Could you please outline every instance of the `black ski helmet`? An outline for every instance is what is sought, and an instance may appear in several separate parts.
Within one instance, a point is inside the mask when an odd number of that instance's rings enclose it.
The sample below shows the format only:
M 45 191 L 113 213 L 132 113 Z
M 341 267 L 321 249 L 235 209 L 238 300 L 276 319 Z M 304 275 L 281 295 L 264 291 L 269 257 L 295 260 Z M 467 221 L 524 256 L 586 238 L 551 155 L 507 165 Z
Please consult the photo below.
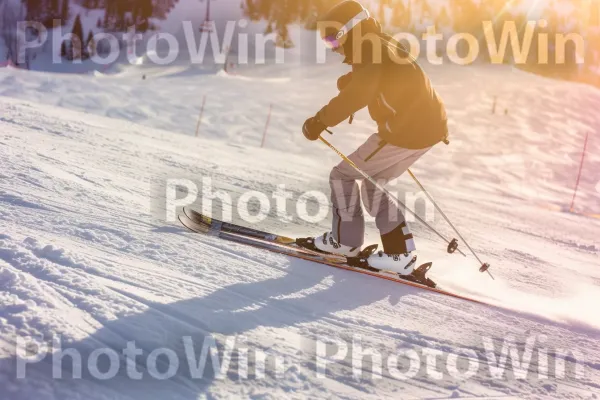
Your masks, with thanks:
M 378 24 L 370 15 L 367 9 L 357 1 L 353 0 L 345 0 L 335 6 L 328 12 L 319 19 L 319 28 L 321 37 L 329 48 L 336 48 L 342 46 L 347 43 L 351 32 L 357 26 L 365 21 L 369 21 L 378 27 Z

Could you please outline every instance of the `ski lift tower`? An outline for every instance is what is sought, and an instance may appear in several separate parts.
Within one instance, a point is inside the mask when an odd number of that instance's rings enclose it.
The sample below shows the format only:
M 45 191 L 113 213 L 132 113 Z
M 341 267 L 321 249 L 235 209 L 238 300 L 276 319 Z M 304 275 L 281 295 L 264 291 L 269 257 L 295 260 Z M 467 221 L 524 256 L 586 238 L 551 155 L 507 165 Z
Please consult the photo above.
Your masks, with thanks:
M 200 32 L 205 32 L 209 33 L 214 31 L 215 27 L 215 24 L 210 15 L 210 5 L 212 0 L 199 0 L 202 2 L 206 1 L 207 4 L 206 9 L 206 14 L 205 19 L 200 28 Z

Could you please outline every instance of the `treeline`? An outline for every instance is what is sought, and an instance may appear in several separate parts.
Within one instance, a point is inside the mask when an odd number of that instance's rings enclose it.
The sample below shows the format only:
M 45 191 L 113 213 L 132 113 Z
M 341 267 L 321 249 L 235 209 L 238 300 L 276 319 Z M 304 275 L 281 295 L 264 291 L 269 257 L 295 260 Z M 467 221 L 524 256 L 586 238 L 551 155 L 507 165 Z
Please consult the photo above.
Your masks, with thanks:
M 86 8 L 99 8 L 105 10 L 105 16 L 102 22 L 98 21 L 98 25 L 103 27 L 106 30 L 123 31 L 133 26 L 135 26 L 137 32 L 145 32 L 157 28 L 151 24 L 150 19 L 164 19 L 174 7 L 179 0 L 83 0 L 83 6 Z
M 428 24 L 443 28 L 450 28 L 458 32 L 475 32 L 479 23 L 484 20 L 495 19 L 504 12 L 505 16 L 510 14 L 506 8 L 507 0 L 448 0 L 445 6 L 440 8 L 437 2 L 435 6 L 430 4 L 430 0 L 368 0 L 362 2 L 380 22 L 388 28 L 410 32 L 417 32 L 423 24 Z M 266 33 L 274 32 L 281 37 L 282 43 L 289 43 L 289 33 L 287 26 L 293 23 L 301 23 L 311 30 L 316 27 L 315 20 L 332 7 L 340 2 L 340 0 L 242 0 L 242 8 L 246 17 L 253 21 L 264 20 L 268 22 Z M 518 9 L 523 0 L 512 0 L 511 8 Z
M 488 44 L 483 25 L 483 21 L 493 21 L 492 29 L 499 44 L 503 30 L 515 26 L 518 32 L 520 44 L 524 42 L 528 20 L 546 19 L 546 26 L 537 24 L 533 35 L 532 46 L 526 61 L 525 65 L 548 74 L 552 72 L 565 73 L 574 70 L 576 61 L 575 44 L 570 42 L 565 49 L 565 61 L 559 64 L 555 62 L 557 49 L 556 34 L 581 33 L 586 37 L 587 50 L 593 58 L 595 54 L 600 54 L 600 45 L 590 46 L 600 42 L 600 35 L 595 27 L 600 26 L 600 2 L 595 0 L 555 0 L 542 3 L 538 2 L 535 10 L 531 10 L 532 3 L 525 0 L 449 0 L 443 3 L 426 0 L 366 0 L 362 2 L 382 24 L 389 33 L 408 32 L 419 38 L 426 32 L 428 27 L 435 26 L 437 33 L 470 33 L 479 40 L 480 54 L 479 61 L 491 61 Z M 284 47 L 294 46 L 289 33 L 289 25 L 294 24 L 301 24 L 310 29 L 314 29 L 316 18 L 339 2 L 338 0 L 242 0 L 242 8 L 246 17 L 253 21 L 264 20 L 268 22 L 266 32 L 276 34 L 277 45 Z M 509 45 L 503 62 L 510 63 L 514 62 L 516 56 Z M 544 49 L 539 48 L 539 36 L 546 33 L 549 39 Z M 458 50 L 461 55 L 468 52 L 468 44 L 463 41 L 459 46 Z M 549 59 L 547 63 L 540 62 L 540 54 Z
M 286 48 L 293 47 L 288 28 L 289 24 L 298 23 L 302 24 L 309 29 L 315 29 L 318 16 L 325 12 L 339 2 L 339 0 L 242 0 L 242 8 L 244 15 L 252 21 L 257 21 L 264 20 L 268 22 L 265 34 L 275 33 L 278 46 Z
M 53 27 L 53 20 L 61 20 L 63 24 L 69 17 L 69 9 L 70 7 L 69 0 L 21 0 L 26 10 L 26 17 L 28 21 L 33 21 L 40 22 L 47 27 Z
M 72 2 L 88 10 L 103 10 L 104 18 L 97 21 L 96 26 L 107 30 L 122 31 L 134 25 L 139 33 L 155 28 L 151 25 L 150 18 L 164 19 L 179 0 L 77 0 Z M 62 25 L 66 24 L 71 16 L 71 0 L 21 0 L 27 11 L 27 20 L 40 22 L 49 28 L 53 27 L 56 19 Z
M 24 62 L 19 63 L 18 54 L 20 36 L 17 31 L 17 22 L 26 20 L 40 23 L 48 29 L 69 25 L 73 21 L 71 32 L 73 36 L 61 44 L 61 56 L 70 60 L 86 59 L 98 53 L 104 53 L 109 50 L 106 41 L 95 44 L 93 37 L 96 32 L 123 32 L 134 26 L 137 33 L 157 29 L 151 20 L 164 19 L 175 6 L 179 0 L 22 0 L 18 2 L 13 2 L 9 0 L 0 0 L 0 38 L 4 43 L 7 50 L 4 57 L 15 65 L 25 68 L 29 67 L 30 59 L 36 55 L 30 52 L 26 55 Z M 33 28 L 29 28 L 26 33 L 28 38 L 39 37 L 39 32 Z M 103 16 L 93 21 L 89 16 L 90 11 L 100 11 L 97 15 Z M 82 8 L 84 12 L 79 13 Z M 74 10 L 78 10 L 76 15 Z
M 64 41 L 61 46 L 61 56 L 69 60 L 86 59 L 98 53 L 103 54 L 106 50 L 106 43 L 102 42 L 97 45 L 93 40 L 94 30 L 105 32 L 122 32 L 134 26 L 136 32 L 143 33 L 156 28 L 151 19 L 164 19 L 179 0 L 61 0 L 21 0 L 26 13 L 27 21 L 37 21 L 50 28 L 67 25 L 73 16 L 71 10 L 76 5 L 86 10 L 84 15 L 93 10 L 103 11 L 97 21 L 91 21 L 77 13 L 72 28 L 72 38 Z

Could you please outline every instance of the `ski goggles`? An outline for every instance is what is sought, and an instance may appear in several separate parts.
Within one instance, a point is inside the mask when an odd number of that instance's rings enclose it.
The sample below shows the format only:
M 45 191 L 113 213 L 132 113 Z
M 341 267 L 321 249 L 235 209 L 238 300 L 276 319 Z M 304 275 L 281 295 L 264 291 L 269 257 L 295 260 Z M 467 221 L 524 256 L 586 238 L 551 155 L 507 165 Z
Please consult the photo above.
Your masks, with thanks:
M 341 41 L 337 39 L 335 35 L 331 35 L 324 38 L 323 39 L 324 42 L 326 47 L 331 50 L 335 50 L 341 47 Z
M 354 17 L 347 23 L 334 35 L 330 35 L 323 38 L 324 43 L 328 48 L 333 50 L 337 49 L 342 46 L 342 39 L 353 29 L 361 22 L 371 17 L 369 13 L 366 9 L 364 9 Z

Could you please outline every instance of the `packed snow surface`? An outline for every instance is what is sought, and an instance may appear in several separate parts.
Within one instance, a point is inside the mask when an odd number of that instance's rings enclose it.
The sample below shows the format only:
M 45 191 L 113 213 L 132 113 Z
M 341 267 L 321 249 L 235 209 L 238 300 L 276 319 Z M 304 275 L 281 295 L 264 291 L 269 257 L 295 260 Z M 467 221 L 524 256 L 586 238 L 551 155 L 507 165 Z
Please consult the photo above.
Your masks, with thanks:
M 314 114 L 336 92 L 335 79 L 347 69 L 337 63 L 282 73 L 281 66 L 262 67 L 243 75 L 194 73 L 194 69 L 130 67 L 123 74 L 75 76 L 0 68 L 0 399 L 49 399 L 344 398 L 554 398 L 591 399 L 600 397 L 600 243 L 600 173 L 600 91 L 587 86 L 548 80 L 504 67 L 443 67 L 427 69 L 448 107 L 452 137 L 450 146 L 438 145 L 412 168 L 484 261 L 491 263 L 495 280 L 479 272 L 475 258 L 446 254 L 444 244 L 420 224 L 412 223 L 421 262 L 434 261 L 431 277 L 443 288 L 489 304 L 477 304 L 192 233 L 168 217 L 165 207 L 168 181 L 194 181 L 201 193 L 223 191 L 237 204 L 243 194 L 256 190 L 270 197 L 285 184 L 289 221 L 278 214 L 274 199 L 265 219 L 250 224 L 234 209 L 234 222 L 292 236 L 320 235 L 329 227 L 328 217 L 312 223 L 299 218 L 296 208 L 303 193 L 317 190 L 328 196 L 328 176 L 339 157 L 319 142 L 307 142 L 299 131 L 304 119 Z M 198 376 L 189 362 L 191 342 L 197 356 L 212 337 L 223 355 L 234 338 L 236 348 L 223 376 L 211 364 Z M 330 141 L 348 154 L 376 129 L 364 111 L 352 125 L 339 125 Z M 31 361 L 39 348 L 17 351 L 19 341 L 49 346 L 59 337 L 64 356 L 62 364 L 55 346 L 41 362 Z M 586 134 L 589 140 L 574 212 L 569 210 Z M 388 187 L 400 194 L 418 194 L 418 188 L 406 175 Z M 123 351 L 133 342 L 141 352 L 128 368 Z M 73 379 L 80 365 L 63 351 L 74 348 L 81 357 L 82 379 Z M 431 223 L 449 237 L 454 235 L 436 212 Z M 352 361 L 363 347 L 382 355 Z M 367 243 L 379 241 L 373 222 L 368 222 Z M 264 147 L 260 148 L 270 106 L 272 110 Z M 197 138 L 196 129 L 203 99 L 207 99 Z M 109 374 L 116 361 L 118 370 L 108 379 L 99 379 L 99 372 Z M 321 198 L 311 197 L 307 209 L 315 211 Z M 319 353 L 328 339 L 344 343 L 326 346 L 326 355 Z M 260 372 L 260 353 L 267 357 L 263 376 Z M 419 214 L 427 217 L 423 201 L 416 203 Z M 141 379 L 131 379 L 129 367 L 141 373 Z M 227 205 L 214 200 L 216 215 Z M 336 358 L 345 343 L 349 355 Z M 172 370 L 176 372 L 169 380 L 158 379 Z M 261 212 L 251 201 L 251 216 Z

